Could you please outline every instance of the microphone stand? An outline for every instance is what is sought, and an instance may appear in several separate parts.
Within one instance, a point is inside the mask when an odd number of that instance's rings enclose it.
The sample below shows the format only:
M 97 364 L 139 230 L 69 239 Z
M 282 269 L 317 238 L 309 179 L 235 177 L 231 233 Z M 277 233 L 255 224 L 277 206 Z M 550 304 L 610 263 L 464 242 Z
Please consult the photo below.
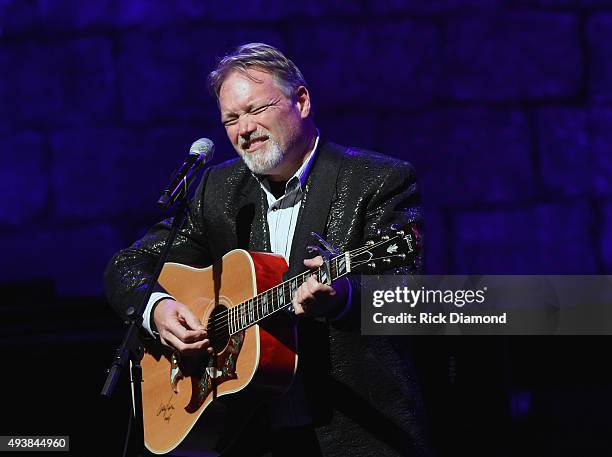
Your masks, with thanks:
M 117 350 L 102 390 L 101 395 L 105 397 L 111 397 L 116 387 L 120 375 L 128 359 L 131 361 L 131 380 L 133 391 L 134 408 L 130 408 L 131 414 L 131 426 L 128 431 L 124 448 L 124 457 L 125 457 L 129 439 L 132 429 L 135 433 L 133 444 L 133 452 L 129 455 L 142 456 L 145 449 L 144 442 L 143 410 L 142 401 L 142 371 L 140 362 L 144 354 L 144 350 L 139 334 L 142 328 L 143 313 L 155 288 L 160 274 L 174 240 L 187 215 L 188 199 L 186 198 L 187 192 L 184 192 L 180 198 L 175 216 L 163 248 L 155 266 L 154 271 L 149 280 L 146 291 L 136 311 L 131 305 L 127 310 L 129 326 L 121 344 Z

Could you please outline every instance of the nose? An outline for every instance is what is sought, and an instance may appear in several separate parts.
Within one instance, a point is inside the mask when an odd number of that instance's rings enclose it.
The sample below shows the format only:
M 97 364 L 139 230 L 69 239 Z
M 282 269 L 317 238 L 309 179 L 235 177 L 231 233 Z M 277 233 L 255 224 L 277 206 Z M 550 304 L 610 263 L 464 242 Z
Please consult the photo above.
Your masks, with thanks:
M 239 117 L 238 124 L 238 131 L 239 135 L 243 137 L 247 137 L 251 135 L 257 128 L 250 115 L 247 113 Z

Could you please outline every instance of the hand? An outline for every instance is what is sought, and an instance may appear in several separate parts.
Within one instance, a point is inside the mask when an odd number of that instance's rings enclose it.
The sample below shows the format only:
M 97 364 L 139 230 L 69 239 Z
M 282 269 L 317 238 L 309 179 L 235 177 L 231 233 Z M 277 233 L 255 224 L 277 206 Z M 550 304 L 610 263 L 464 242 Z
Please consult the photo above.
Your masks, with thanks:
M 209 353 L 213 352 L 205 328 L 199 320 L 194 316 L 186 305 L 171 299 L 163 299 L 157 305 L 154 310 L 153 319 L 159 333 L 161 341 L 164 345 L 171 347 L 186 355 L 207 349 Z
M 333 282 L 331 286 L 319 282 L 314 274 L 299 287 L 294 295 L 292 302 L 295 314 L 298 315 L 327 316 L 332 317 L 339 312 L 346 303 L 349 289 L 348 279 L 344 277 Z M 304 264 L 307 268 L 312 269 L 319 267 L 323 264 L 323 259 L 320 255 L 312 259 L 305 259 Z

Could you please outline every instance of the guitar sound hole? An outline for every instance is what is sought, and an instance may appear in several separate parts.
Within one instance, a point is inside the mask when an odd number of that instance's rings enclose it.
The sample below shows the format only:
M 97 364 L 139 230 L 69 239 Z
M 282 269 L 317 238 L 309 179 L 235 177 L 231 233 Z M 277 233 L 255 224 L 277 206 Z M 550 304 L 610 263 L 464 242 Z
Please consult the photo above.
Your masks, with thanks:
M 222 305 L 218 305 L 213 310 L 208 321 L 208 335 L 215 353 L 219 353 L 223 351 L 229 342 L 229 331 L 226 314 L 228 308 Z

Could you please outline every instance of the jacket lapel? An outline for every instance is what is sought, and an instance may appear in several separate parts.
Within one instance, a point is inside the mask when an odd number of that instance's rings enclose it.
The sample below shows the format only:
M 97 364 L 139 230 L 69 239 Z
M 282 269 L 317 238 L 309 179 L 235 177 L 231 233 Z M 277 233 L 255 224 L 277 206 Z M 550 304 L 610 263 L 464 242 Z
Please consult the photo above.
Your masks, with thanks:
M 309 174 L 306 185 L 301 208 L 298 218 L 291 249 L 289 270 L 285 276 L 290 277 L 304 271 L 303 259 L 311 257 L 305 250 L 308 245 L 314 244 L 311 232 L 315 231 L 325 237 L 327 221 L 332 203 L 336 198 L 336 185 L 343 158 L 342 149 L 332 143 L 324 142 L 320 146 Z
M 238 248 L 263 252 L 270 252 L 269 234 L 267 224 L 266 211 L 267 213 L 267 202 L 265 195 L 256 179 L 248 171 L 249 176 L 246 185 L 241 187 L 241 193 L 238 204 L 238 210 L 236 214 L 236 239 Z

